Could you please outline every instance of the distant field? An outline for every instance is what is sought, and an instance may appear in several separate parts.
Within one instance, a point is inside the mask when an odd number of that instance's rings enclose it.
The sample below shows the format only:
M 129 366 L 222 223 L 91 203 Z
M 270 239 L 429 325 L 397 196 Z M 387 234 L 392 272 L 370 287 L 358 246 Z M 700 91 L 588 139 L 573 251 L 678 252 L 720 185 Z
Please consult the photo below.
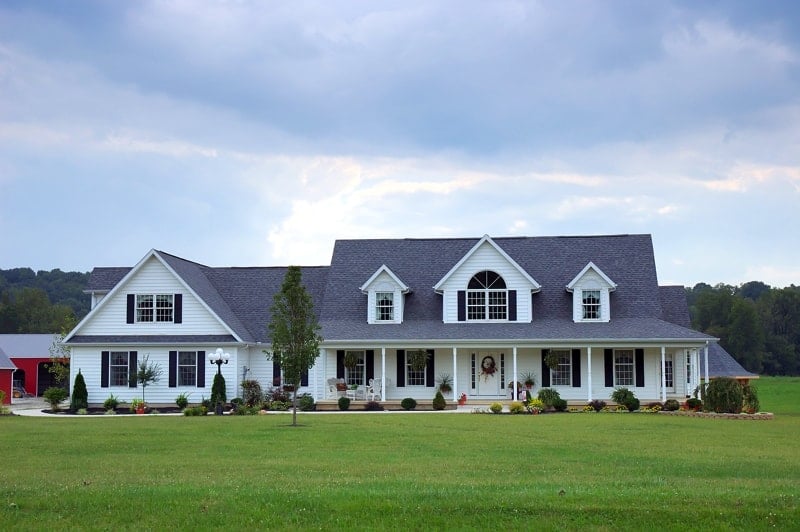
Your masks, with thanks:
M 777 413 L 772 421 L 740 421 L 663 416 L 656 414 L 567 414 L 531 416 L 502 416 L 440 413 L 300 414 L 302 427 L 292 428 L 286 415 L 190 418 L 164 416 L 60 418 L 0 417 L 0 529 L 254 529 L 609 529 L 796 529 L 800 520 L 800 463 L 797 444 L 800 433 L 800 379 L 772 378 L 758 382 L 762 409 Z

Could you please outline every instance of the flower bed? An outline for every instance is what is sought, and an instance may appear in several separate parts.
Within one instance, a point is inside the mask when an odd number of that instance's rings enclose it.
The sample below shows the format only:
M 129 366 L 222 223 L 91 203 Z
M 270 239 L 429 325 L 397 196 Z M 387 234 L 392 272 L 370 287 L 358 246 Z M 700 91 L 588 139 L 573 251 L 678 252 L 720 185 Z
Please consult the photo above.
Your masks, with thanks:
M 773 413 L 764 412 L 760 412 L 752 414 L 744 413 L 737 414 L 727 413 L 702 412 L 688 411 L 662 411 L 658 414 L 665 415 L 692 417 L 717 418 L 728 419 L 753 420 L 770 420 L 774 418 Z

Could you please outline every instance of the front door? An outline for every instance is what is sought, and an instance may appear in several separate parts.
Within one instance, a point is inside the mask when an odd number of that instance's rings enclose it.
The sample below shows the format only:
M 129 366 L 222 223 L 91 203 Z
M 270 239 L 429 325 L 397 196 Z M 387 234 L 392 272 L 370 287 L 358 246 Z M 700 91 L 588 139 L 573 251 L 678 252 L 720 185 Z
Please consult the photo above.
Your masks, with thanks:
M 476 395 L 480 397 L 496 397 L 500 395 L 502 390 L 500 353 L 493 351 L 481 351 L 477 353 L 475 383 L 476 381 Z

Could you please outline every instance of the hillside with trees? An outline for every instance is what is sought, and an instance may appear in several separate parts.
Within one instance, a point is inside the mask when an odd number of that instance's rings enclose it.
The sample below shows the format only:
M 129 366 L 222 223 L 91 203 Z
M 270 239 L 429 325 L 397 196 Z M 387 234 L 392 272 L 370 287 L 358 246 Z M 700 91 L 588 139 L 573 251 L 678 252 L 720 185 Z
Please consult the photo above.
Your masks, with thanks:
M 719 338 L 722 346 L 748 370 L 755 373 L 770 375 L 800 375 L 800 287 L 794 285 L 784 288 L 773 288 L 759 281 L 752 281 L 737 287 L 723 284 L 711 286 L 702 282 L 687 290 L 693 328 Z
M 29 268 L 17 268 L 6 270 L 0 270 L 0 333 L 55 333 L 68 330 L 89 311 L 90 303 L 89 297 L 83 293 L 90 274 L 77 272 L 63 272 L 59 269 L 35 272 Z

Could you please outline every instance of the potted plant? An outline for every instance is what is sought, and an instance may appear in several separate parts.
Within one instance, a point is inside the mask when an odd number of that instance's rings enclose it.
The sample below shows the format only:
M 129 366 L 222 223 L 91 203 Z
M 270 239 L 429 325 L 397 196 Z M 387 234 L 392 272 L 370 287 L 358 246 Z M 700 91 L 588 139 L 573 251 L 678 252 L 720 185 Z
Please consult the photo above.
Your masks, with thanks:
M 441 373 L 437 380 L 438 390 L 444 394 L 452 392 L 452 377 L 446 373 Z
M 138 414 L 144 414 L 145 410 L 145 402 L 141 399 L 137 398 L 133 398 L 130 403 L 130 410 Z
M 553 351 L 549 351 L 544 357 L 544 361 L 546 366 L 551 369 L 557 369 L 559 362 L 559 357 L 557 353 Z
M 462 392 L 458 399 L 458 405 L 462 406 L 466 404 L 467 400 L 467 394 Z
M 526 388 L 526 389 L 530 390 L 535 384 L 535 375 L 532 371 L 522 372 L 521 377 Z
M 421 371 L 425 369 L 427 364 L 428 355 L 427 351 L 422 349 L 407 351 L 408 362 L 411 367 L 412 371 Z
M 358 357 L 356 353 L 351 351 L 346 351 L 344 355 L 343 363 L 344 367 L 350 370 L 355 369 L 358 362 Z

